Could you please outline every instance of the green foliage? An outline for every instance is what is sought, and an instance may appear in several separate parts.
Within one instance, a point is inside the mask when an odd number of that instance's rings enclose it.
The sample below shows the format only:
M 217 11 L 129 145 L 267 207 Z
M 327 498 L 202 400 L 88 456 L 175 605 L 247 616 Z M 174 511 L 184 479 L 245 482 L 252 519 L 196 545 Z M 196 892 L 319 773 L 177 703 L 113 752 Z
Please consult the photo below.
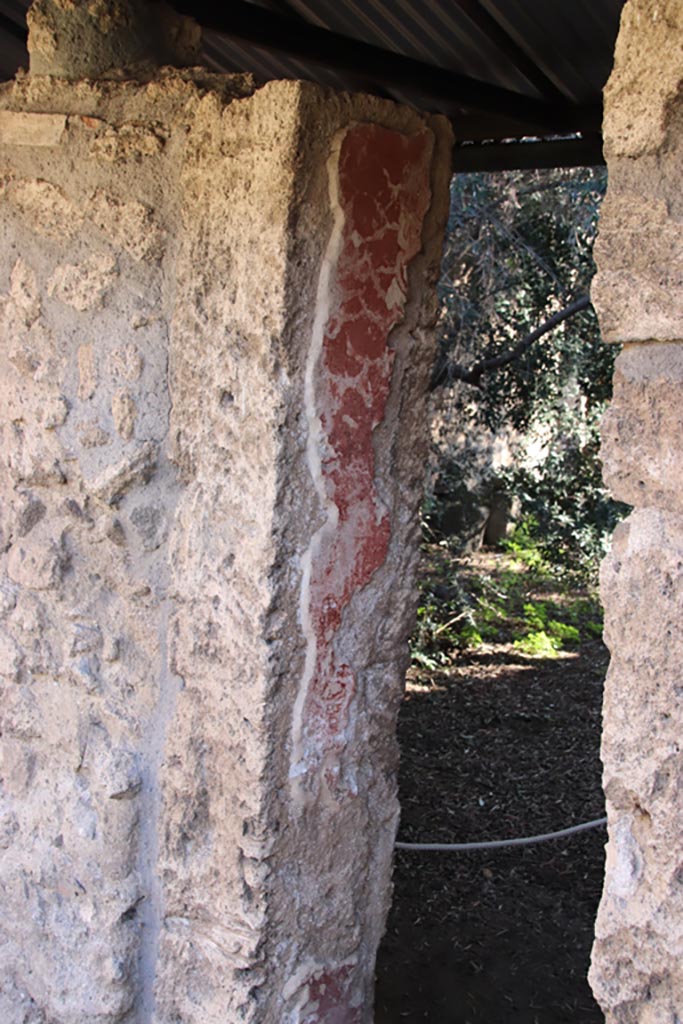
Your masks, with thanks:
M 432 671 L 449 663 L 452 650 L 481 643 L 482 639 L 474 620 L 469 598 L 451 564 L 447 550 L 434 545 L 433 573 L 421 582 L 421 600 L 417 610 L 417 622 L 412 641 L 411 648 L 413 662 Z
M 477 387 L 457 382 L 457 366 L 465 369 L 505 354 L 553 314 L 589 291 L 594 268 L 592 256 L 600 203 L 606 187 L 606 173 L 597 169 L 458 175 L 453 179 L 448 238 L 440 288 L 440 364 L 435 378 L 453 384 L 447 413 L 461 438 L 477 438 L 483 428 L 521 438 L 515 460 L 505 472 L 481 478 L 470 509 L 486 503 L 493 488 L 502 488 L 519 512 L 517 533 L 528 563 L 531 558 L 581 582 L 593 583 L 611 533 L 626 509 L 609 498 L 602 485 L 598 436 L 599 421 L 610 394 L 615 347 L 603 344 L 591 306 L 537 341 L 509 364 L 484 372 Z M 464 507 L 462 541 L 477 532 L 468 531 L 468 506 L 462 495 L 474 475 L 466 451 L 452 440 L 441 446 L 436 490 L 454 507 Z M 431 509 L 431 523 L 439 526 L 439 507 Z
M 537 171 L 455 175 L 453 180 L 447 244 L 440 287 L 441 363 L 468 365 L 481 360 L 502 355 L 554 313 L 588 291 L 594 271 L 592 256 L 599 206 L 605 190 L 607 176 L 603 170 L 583 169 L 571 171 Z M 528 348 L 521 358 L 483 377 L 476 402 L 476 416 L 494 430 L 507 423 L 521 430 L 566 404 L 566 384 L 572 382 L 591 407 L 603 403 L 610 393 L 614 348 L 602 345 L 594 312 L 589 308 Z M 469 394 L 460 405 L 464 412 L 472 400 Z
M 539 630 L 530 633 L 514 642 L 513 646 L 517 649 L 524 653 L 540 657 L 553 658 L 557 657 L 558 651 L 561 644 L 544 630 Z
M 453 556 L 445 543 L 424 545 L 429 571 L 423 576 L 417 626 L 411 642 L 412 661 L 415 667 L 432 672 L 444 669 L 464 650 L 507 643 L 523 655 L 557 657 L 561 651 L 571 651 L 579 644 L 599 638 L 602 632 L 602 611 L 595 595 L 577 585 L 575 579 L 559 578 L 547 567 L 531 539 L 520 530 L 509 546 L 509 552 L 467 561 Z
M 515 648 L 527 654 L 549 657 L 555 657 L 562 648 L 571 647 L 581 642 L 581 633 L 575 625 L 550 617 L 556 607 L 546 602 L 530 601 L 524 604 L 523 609 L 527 631 L 512 643 Z
M 602 483 L 597 432 L 593 432 L 588 441 L 582 444 L 576 435 L 566 434 L 537 466 L 514 466 L 506 475 L 508 485 L 519 501 L 520 523 L 513 537 L 523 537 L 534 557 L 553 567 L 556 573 L 590 585 L 595 585 L 599 565 L 607 550 L 612 532 L 627 510 L 626 506 L 611 499 L 606 492 Z

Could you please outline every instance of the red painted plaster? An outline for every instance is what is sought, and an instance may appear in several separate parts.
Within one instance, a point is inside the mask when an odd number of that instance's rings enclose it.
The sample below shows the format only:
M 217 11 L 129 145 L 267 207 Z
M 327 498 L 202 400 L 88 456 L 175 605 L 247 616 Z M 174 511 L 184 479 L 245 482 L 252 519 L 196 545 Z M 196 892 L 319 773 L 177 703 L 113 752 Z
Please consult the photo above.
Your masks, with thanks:
M 352 982 L 353 968 L 350 964 L 336 968 L 319 972 L 308 982 L 308 1006 L 311 1008 L 304 1013 L 302 1024 L 361 1024 L 360 1008 L 351 1005 L 352 996 L 350 990 Z
M 307 750 L 319 762 L 326 759 L 328 784 L 333 783 L 334 770 L 327 755 L 342 746 L 357 685 L 352 667 L 334 648 L 344 609 L 356 591 L 364 587 L 386 558 L 391 534 L 390 518 L 376 491 L 373 432 L 383 419 L 391 385 L 394 355 L 389 345 L 390 331 L 402 319 L 406 296 L 408 264 L 420 250 L 422 222 L 430 201 L 429 171 L 432 137 L 426 130 L 409 136 L 374 125 L 362 124 L 349 129 L 342 142 L 338 171 L 338 196 L 344 219 L 340 254 L 331 286 L 332 300 L 315 381 L 316 405 L 322 423 L 321 460 L 326 495 L 339 511 L 335 530 L 326 533 L 311 566 L 310 619 L 317 643 L 315 667 L 304 706 L 303 724 Z

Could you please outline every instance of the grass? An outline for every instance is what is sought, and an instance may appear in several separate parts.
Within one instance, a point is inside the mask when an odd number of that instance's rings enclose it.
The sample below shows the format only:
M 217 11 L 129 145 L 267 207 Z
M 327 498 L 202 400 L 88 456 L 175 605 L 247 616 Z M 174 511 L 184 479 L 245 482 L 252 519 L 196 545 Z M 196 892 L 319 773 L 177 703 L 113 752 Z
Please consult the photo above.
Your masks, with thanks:
M 526 536 L 512 540 L 503 551 L 478 553 L 465 559 L 453 554 L 445 541 L 425 544 L 426 573 L 421 584 L 421 598 L 411 646 L 413 665 L 429 671 L 447 667 L 462 651 L 483 646 L 510 645 L 523 656 L 555 658 L 565 652 L 575 650 L 582 642 L 602 636 L 602 610 L 595 594 L 553 573 Z

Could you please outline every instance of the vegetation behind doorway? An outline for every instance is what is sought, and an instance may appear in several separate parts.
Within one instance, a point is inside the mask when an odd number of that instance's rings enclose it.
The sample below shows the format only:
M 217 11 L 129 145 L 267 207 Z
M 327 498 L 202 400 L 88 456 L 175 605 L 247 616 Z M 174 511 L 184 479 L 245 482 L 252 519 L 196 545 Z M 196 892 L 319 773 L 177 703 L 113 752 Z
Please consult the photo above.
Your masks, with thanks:
M 614 349 L 603 345 L 588 298 L 599 207 L 606 183 L 602 169 L 456 176 L 441 287 L 440 353 L 434 375 L 433 469 L 425 509 L 420 601 L 406 699 L 400 716 L 402 840 L 447 842 L 520 836 L 558 829 L 602 814 L 599 751 L 601 692 L 608 657 L 601 641 L 601 611 L 595 590 L 598 565 L 623 509 L 607 497 L 600 478 L 598 422 L 610 394 Z M 598 831 L 537 847 L 482 854 L 396 853 L 394 904 L 378 963 L 377 1024 L 427 1020 L 442 1024 L 597 1024 L 602 1018 L 586 982 L 595 913 L 602 883 L 604 832 Z M 498 543 L 482 550 L 484 539 Z

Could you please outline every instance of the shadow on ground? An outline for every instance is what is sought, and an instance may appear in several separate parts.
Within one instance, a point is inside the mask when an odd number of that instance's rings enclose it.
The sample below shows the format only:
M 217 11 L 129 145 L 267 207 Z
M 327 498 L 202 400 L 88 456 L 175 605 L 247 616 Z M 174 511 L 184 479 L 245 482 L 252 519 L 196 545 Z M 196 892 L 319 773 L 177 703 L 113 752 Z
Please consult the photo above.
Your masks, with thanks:
M 602 829 L 546 844 L 491 853 L 444 854 L 396 851 L 394 902 L 378 960 L 375 1024 L 428 1021 L 445 1024 L 600 1024 L 603 1019 L 586 981 L 596 909 L 602 885 L 605 833 Z M 399 836 L 406 841 L 462 841 L 536 834 L 602 816 L 599 754 L 601 693 L 608 655 L 600 641 L 589 641 L 575 653 L 551 661 L 524 657 L 510 645 L 459 657 L 449 672 L 430 677 L 412 675 L 400 717 L 402 823 Z

